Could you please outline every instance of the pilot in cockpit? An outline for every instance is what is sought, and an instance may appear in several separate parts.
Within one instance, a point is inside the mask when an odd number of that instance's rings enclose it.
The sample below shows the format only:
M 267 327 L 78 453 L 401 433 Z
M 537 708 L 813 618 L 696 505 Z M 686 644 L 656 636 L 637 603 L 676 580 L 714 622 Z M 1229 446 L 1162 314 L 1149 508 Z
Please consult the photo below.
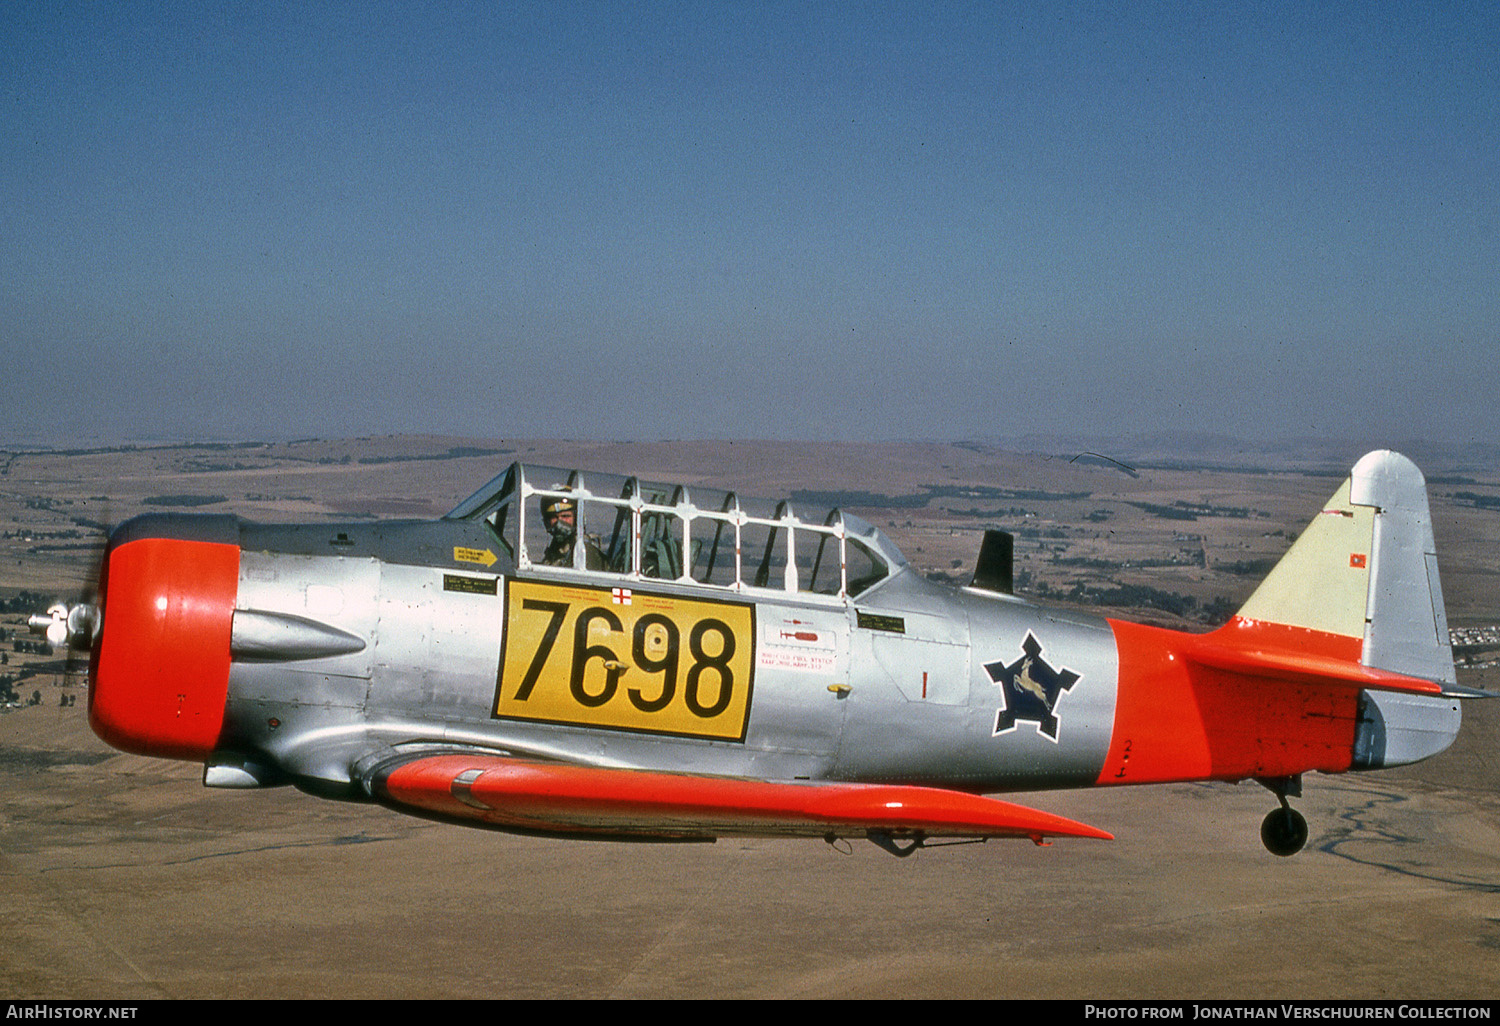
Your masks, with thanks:
M 551 539 L 541 559 L 542 565 L 572 567 L 574 563 L 574 551 L 579 536 L 577 518 L 577 504 L 573 499 L 558 497 L 545 497 L 541 504 L 542 523 Z M 608 561 L 592 538 L 585 535 L 583 541 L 585 548 L 585 565 L 588 570 L 605 570 L 609 568 Z

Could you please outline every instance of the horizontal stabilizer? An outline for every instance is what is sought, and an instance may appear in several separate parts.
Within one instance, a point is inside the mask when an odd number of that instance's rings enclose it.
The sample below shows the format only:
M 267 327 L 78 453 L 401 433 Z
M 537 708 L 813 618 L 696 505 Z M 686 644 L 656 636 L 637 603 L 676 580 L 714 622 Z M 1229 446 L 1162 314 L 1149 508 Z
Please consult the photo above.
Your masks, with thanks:
M 1189 660 L 1199 665 L 1246 675 L 1306 684 L 1346 684 L 1354 688 L 1384 690 L 1439 697 L 1468 699 L 1491 697 L 1491 692 L 1450 683 L 1432 681 L 1369 667 L 1330 656 L 1311 654 L 1303 651 L 1265 648 L 1242 648 L 1215 642 L 1213 635 L 1205 635 L 1203 640 L 1189 647 L 1184 653 Z
M 445 817 L 472 820 L 503 829 L 589 836 L 668 840 L 739 836 L 864 836 L 873 832 L 895 836 L 1018 837 L 1041 843 L 1046 836 L 1112 839 L 1110 834 L 1075 821 L 987 797 L 937 788 L 874 784 L 771 781 L 525 761 L 497 755 L 431 754 L 385 764 L 372 773 L 367 783 L 373 796 L 400 807 Z
M 1282 628 L 1272 625 L 1247 624 L 1238 619 L 1218 631 L 1196 637 L 1183 651 L 1183 655 L 1195 664 L 1229 672 L 1302 684 L 1343 684 L 1360 689 L 1376 689 L 1443 697 L 1472 697 L 1485 694 L 1462 687 L 1410 676 L 1360 664 L 1357 649 L 1352 658 L 1332 651 L 1339 647 L 1317 638 L 1316 632 Z M 1305 635 L 1303 646 L 1296 646 L 1293 634 Z

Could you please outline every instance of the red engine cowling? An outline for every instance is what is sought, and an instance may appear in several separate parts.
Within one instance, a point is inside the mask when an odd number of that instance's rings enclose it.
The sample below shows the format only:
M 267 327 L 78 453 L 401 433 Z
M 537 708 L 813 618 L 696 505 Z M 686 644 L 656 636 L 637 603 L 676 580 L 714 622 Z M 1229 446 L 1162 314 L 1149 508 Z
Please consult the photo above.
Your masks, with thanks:
M 211 753 L 222 730 L 228 687 L 232 622 L 238 587 L 240 550 L 235 531 L 188 531 L 183 534 L 236 537 L 236 542 L 166 536 L 172 519 L 147 517 L 125 524 L 112 539 L 101 576 L 100 597 L 105 609 L 102 630 L 93 654 L 89 706 L 90 727 L 107 743 L 124 751 L 160 757 L 199 760 Z

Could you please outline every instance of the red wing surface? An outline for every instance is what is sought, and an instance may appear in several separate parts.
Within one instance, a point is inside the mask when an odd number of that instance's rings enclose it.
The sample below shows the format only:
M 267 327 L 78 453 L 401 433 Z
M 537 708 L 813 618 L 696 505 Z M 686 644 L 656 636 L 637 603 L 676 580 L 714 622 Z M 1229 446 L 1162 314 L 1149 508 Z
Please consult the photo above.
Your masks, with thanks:
M 376 797 L 407 810 L 521 831 L 645 839 L 705 839 L 720 836 L 861 836 L 873 831 L 897 836 L 1000 837 L 1028 838 L 1039 844 L 1047 837 L 1112 838 L 1110 834 L 1075 821 L 995 799 L 945 789 L 898 785 L 838 783 L 794 783 L 524 761 L 500 756 L 447 754 L 421 757 L 379 770 L 371 784 Z

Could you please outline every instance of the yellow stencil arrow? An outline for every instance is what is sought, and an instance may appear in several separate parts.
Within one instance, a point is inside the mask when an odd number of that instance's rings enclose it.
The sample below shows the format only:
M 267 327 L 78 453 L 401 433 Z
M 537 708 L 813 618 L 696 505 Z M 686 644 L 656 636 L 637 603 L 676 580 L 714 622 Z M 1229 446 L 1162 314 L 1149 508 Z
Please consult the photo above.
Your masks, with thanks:
M 460 562 L 481 564 L 486 567 L 492 566 L 498 558 L 494 552 L 488 549 L 480 549 L 461 547 L 455 547 L 453 551 L 453 560 Z

